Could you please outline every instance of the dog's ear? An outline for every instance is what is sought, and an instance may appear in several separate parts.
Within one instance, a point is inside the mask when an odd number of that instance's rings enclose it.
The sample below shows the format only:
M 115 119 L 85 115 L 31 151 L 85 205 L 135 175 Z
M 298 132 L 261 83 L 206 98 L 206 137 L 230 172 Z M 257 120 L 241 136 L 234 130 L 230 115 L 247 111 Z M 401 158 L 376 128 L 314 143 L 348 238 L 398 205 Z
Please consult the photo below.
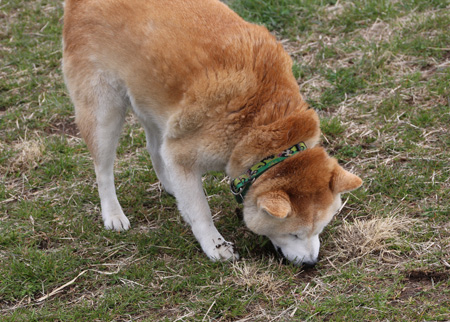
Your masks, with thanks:
M 338 193 L 348 192 L 358 188 L 362 185 L 362 180 L 357 176 L 345 170 L 340 166 L 336 162 L 336 165 L 333 171 L 330 183 L 330 187 L 333 192 Z
M 291 205 L 289 200 L 289 196 L 283 191 L 271 191 L 273 192 L 268 192 L 258 197 L 257 203 L 258 207 L 266 212 L 270 215 L 274 217 L 282 219 L 287 217 L 291 211 Z

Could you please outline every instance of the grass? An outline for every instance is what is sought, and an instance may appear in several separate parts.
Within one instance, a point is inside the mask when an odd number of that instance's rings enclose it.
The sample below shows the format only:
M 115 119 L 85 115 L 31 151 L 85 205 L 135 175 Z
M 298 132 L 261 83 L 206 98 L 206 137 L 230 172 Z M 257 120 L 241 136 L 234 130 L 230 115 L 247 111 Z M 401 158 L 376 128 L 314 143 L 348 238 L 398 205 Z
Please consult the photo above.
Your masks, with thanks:
M 103 230 L 92 162 L 74 124 L 73 109 L 64 86 L 60 66 L 61 52 L 62 2 L 53 0 L 25 1 L 11 0 L 0 4 L 0 238 L 0 316 L 2 321 L 233 321 L 342 320 L 441 321 L 450 320 L 450 174 L 450 33 L 450 2 L 442 0 L 379 1 L 237 0 L 227 2 L 243 17 L 266 26 L 277 35 L 294 60 L 293 71 L 305 98 L 320 113 L 324 147 L 348 169 L 360 175 L 365 180 L 362 188 L 344 196 L 345 207 L 321 235 L 322 245 L 319 265 L 306 271 L 285 263 L 277 256 L 266 238 L 255 235 L 246 229 L 223 174 L 212 173 L 205 176 L 204 183 L 217 226 L 222 233 L 237 245 L 242 259 L 235 263 L 212 263 L 202 253 L 190 230 L 180 217 L 174 199 L 161 191 L 145 148 L 145 134 L 131 115 L 121 140 L 116 165 L 116 182 L 119 198 L 132 223 L 132 230 L 121 234 Z

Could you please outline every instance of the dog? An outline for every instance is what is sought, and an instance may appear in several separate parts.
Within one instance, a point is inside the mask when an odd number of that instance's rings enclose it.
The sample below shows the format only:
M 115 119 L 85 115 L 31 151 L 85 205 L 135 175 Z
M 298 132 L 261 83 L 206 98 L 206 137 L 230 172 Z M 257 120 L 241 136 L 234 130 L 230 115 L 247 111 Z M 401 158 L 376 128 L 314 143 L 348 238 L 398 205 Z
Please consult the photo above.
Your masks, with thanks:
M 235 260 L 239 258 L 233 244 L 225 240 L 215 227 L 202 186 L 201 176 L 208 171 L 225 171 L 230 178 L 232 191 L 243 204 L 244 222 L 253 233 L 267 236 L 281 253 L 295 265 L 313 265 L 317 262 L 320 245 L 319 235 L 341 206 L 340 194 L 357 188 L 363 183 L 359 177 L 345 170 L 318 145 L 320 132 L 318 115 L 303 99 L 293 74 L 291 58 L 266 28 L 246 22 L 224 4 L 216 0 L 174 0 L 170 1 L 148 0 L 66 0 L 64 12 L 63 47 L 63 71 L 67 87 L 75 109 L 76 122 L 93 158 L 105 229 L 120 231 L 129 229 L 130 223 L 119 204 L 114 185 L 113 167 L 118 141 L 127 111 L 131 109 L 143 126 L 153 167 L 164 189 L 175 197 L 182 216 L 190 226 L 204 253 L 212 260 Z

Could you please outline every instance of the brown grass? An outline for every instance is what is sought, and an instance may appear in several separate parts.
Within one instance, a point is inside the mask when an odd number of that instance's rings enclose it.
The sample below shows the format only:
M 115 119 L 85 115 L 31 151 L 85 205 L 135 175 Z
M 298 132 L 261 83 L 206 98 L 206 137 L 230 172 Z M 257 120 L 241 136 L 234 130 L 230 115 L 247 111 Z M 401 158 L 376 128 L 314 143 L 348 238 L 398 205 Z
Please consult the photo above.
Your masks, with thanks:
M 39 140 L 23 140 L 13 145 L 13 150 L 17 153 L 15 157 L 9 160 L 9 170 L 13 172 L 22 171 L 20 172 L 25 172 L 38 166 L 43 157 L 45 149 L 45 145 Z
M 269 261 L 268 267 L 258 267 L 255 263 L 247 262 L 243 260 L 232 264 L 234 275 L 229 277 L 229 279 L 232 283 L 249 290 L 253 289 L 269 298 L 276 299 L 283 295 L 285 286 L 287 282 L 284 280 L 280 280 L 274 273 L 273 266 L 279 265 L 272 260 Z
M 417 224 L 416 220 L 410 218 L 398 216 L 391 216 L 383 218 L 375 218 L 367 220 L 361 219 L 356 219 L 352 222 L 345 221 L 338 227 L 336 235 L 332 236 L 333 241 L 336 248 L 334 251 L 337 253 L 337 257 L 343 259 L 356 259 L 371 254 L 379 254 L 382 258 L 385 253 L 395 254 L 397 252 L 391 248 L 394 246 L 401 246 L 404 241 L 400 234 L 409 230 Z

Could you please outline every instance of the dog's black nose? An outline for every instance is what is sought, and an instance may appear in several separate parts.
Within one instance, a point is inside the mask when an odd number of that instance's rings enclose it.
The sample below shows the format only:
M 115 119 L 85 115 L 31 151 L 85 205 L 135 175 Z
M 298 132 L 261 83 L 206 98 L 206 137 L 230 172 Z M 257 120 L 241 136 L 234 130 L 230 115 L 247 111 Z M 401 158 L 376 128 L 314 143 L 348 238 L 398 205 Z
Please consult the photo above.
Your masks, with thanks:
M 304 262 L 303 261 L 302 266 L 307 269 L 311 269 L 314 268 L 317 263 L 317 261 L 312 261 L 314 262 Z

